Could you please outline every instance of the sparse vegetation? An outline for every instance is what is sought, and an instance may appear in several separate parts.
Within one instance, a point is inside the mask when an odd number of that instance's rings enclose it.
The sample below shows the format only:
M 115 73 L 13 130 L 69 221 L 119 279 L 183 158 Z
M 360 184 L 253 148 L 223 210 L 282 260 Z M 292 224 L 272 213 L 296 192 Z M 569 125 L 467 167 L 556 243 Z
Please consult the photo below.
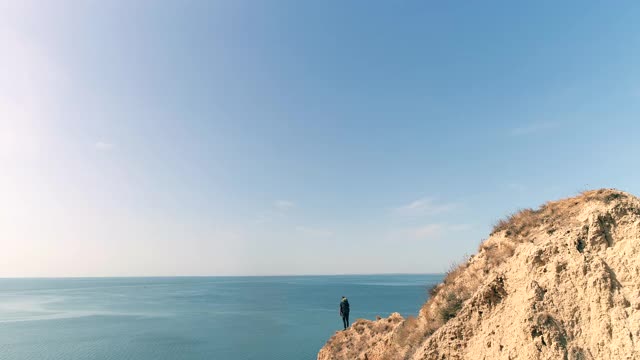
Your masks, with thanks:
M 515 238 L 520 237 L 524 237 L 528 235 L 530 230 L 535 224 L 539 222 L 539 214 L 544 211 L 544 206 L 539 209 L 540 210 L 526 209 L 521 210 L 503 219 L 499 220 L 494 226 L 491 235 L 493 235 L 504 230 L 506 236 Z
M 504 262 L 509 258 L 515 253 L 516 244 L 507 242 L 500 243 L 495 243 L 491 244 L 483 243 L 480 247 L 480 251 L 484 251 L 486 261 L 488 265 L 492 268 L 499 265 Z
M 455 317 L 462 307 L 463 302 L 466 300 L 453 292 L 449 292 L 445 298 L 445 304 L 439 310 L 439 314 L 442 321 L 444 323 Z
M 418 322 L 416 318 L 410 315 L 402 324 L 398 329 L 395 334 L 395 339 L 399 345 L 403 347 L 408 346 L 412 347 L 416 345 L 421 339 L 420 333 L 416 331 L 418 326 Z
M 596 200 L 601 201 L 607 204 L 611 203 L 610 202 L 618 199 L 627 198 L 627 195 L 619 191 L 611 189 L 601 189 L 597 190 L 585 191 L 580 194 L 586 201 L 592 200 Z
M 440 284 L 436 284 L 431 286 L 430 286 L 427 291 L 429 295 L 429 298 L 434 298 L 432 297 L 436 296 L 439 291 L 440 287 Z
M 506 237 L 517 242 L 522 242 L 526 241 L 532 230 L 539 226 L 546 226 L 548 234 L 552 234 L 555 230 L 554 224 L 567 218 L 572 217 L 580 204 L 591 201 L 600 201 L 608 204 L 615 200 L 627 198 L 627 195 L 619 191 L 610 189 L 599 189 L 601 190 L 584 191 L 579 196 L 546 203 L 536 210 L 529 208 L 518 211 L 496 222 L 492 230 L 491 235 L 503 232 Z M 558 218 L 558 214 L 563 214 L 563 218 Z
M 444 285 L 453 283 L 461 274 L 466 268 L 467 264 L 468 263 L 462 262 L 464 263 L 457 263 L 453 262 L 450 266 L 445 275 L 443 282 Z

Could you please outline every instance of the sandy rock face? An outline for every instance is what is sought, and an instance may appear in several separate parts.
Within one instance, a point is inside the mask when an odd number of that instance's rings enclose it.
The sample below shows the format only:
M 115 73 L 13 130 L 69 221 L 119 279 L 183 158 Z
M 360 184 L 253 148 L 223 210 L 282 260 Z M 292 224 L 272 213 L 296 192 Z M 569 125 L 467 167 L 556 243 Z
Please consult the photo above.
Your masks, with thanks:
M 416 319 L 402 319 L 399 315 L 373 322 L 360 320 L 351 328 L 332 337 L 318 355 L 318 360 L 341 359 L 423 359 L 427 360 L 462 359 L 640 359 L 640 200 L 629 194 L 613 190 L 599 190 L 584 193 L 577 197 L 548 203 L 537 210 L 525 210 L 498 224 L 487 241 L 482 244 L 478 253 L 447 276 L 444 282 L 436 288 Z
M 388 347 L 391 343 L 391 337 L 397 327 L 403 323 L 404 319 L 399 313 L 393 313 L 390 317 L 373 321 L 358 319 L 347 331 L 338 331 L 331 339 L 326 346 L 322 348 L 318 356 L 319 359 L 335 359 L 334 354 L 344 354 L 340 356 L 348 356 L 355 353 L 365 353 L 360 357 L 363 359 L 374 358 L 380 358 L 386 352 Z

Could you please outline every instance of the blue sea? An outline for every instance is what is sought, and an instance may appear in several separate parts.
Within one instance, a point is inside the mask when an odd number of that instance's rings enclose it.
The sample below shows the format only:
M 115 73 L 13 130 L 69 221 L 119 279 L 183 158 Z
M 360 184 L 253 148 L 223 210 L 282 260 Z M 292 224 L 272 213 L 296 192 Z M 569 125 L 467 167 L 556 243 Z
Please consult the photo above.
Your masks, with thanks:
M 0 360 L 181 360 L 209 359 L 250 360 L 294 360 L 315 359 L 318 351 L 332 334 L 342 327 L 338 312 L 340 296 L 348 296 L 351 306 L 351 321 L 358 318 L 375 319 L 376 315 L 387 316 L 396 310 L 404 316 L 415 315 L 426 299 L 428 287 L 441 281 L 443 275 L 369 275 L 363 276 L 227 277 L 115 278 L 37 279 L 0 279 Z

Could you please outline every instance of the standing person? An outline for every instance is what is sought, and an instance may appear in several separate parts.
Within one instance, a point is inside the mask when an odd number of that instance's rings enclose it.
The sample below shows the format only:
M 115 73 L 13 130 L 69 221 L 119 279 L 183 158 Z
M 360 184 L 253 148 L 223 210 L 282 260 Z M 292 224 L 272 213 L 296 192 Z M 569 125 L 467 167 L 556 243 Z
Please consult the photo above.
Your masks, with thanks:
M 349 316 L 350 308 L 348 300 L 345 296 L 342 296 L 342 298 L 340 304 L 340 309 L 339 311 L 343 321 L 343 325 L 345 330 L 349 327 Z

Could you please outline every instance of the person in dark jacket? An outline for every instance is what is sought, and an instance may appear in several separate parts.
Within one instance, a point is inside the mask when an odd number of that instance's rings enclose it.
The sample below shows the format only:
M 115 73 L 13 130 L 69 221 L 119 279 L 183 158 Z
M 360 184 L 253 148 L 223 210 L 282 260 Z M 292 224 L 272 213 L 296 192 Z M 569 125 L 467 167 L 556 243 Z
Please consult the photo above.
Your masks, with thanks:
M 340 308 L 339 312 L 341 317 L 342 317 L 344 329 L 346 330 L 349 326 L 349 316 L 350 308 L 348 300 L 345 296 L 342 296 L 342 298 L 340 304 Z

